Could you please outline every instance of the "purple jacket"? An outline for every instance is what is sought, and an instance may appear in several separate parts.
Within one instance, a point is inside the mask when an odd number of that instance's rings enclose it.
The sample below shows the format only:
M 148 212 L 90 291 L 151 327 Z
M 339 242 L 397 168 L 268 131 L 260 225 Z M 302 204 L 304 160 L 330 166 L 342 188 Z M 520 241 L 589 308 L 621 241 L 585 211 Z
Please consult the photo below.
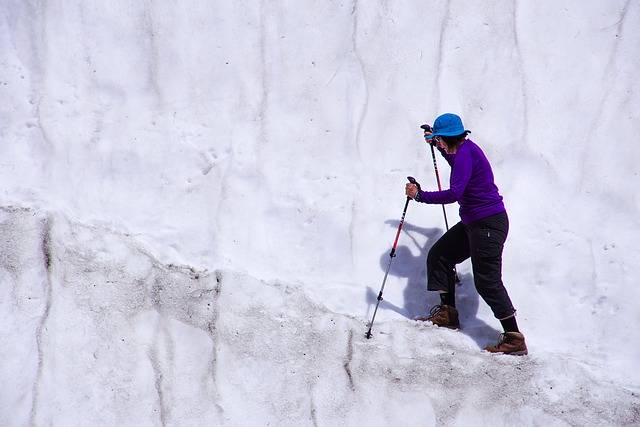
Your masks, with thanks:
M 488 160 L 482 150 L 471 140 L 467 139 L 458 149 L 456 154 L 450 155 L 441 150 L 442 155 L 452 167 L 450 178 L 450 186 L 449 190 L 430 192 L 420 190 L 415 200 L 423 203 L 434 204 L 447 204 L 459 202 L 460 207 L 459 211 L 462 222 L 466 224 L 506 211 L 502 199 L 495 184 L 492 170 Z

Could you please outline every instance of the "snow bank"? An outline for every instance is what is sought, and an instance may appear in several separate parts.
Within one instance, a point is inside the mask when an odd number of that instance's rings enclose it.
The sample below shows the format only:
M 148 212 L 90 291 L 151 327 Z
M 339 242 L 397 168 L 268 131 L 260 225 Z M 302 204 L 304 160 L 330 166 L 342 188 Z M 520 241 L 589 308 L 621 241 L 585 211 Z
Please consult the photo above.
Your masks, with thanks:
M 146 248 L 130 236 L 111 230 L 70 222 L 64 217 L 28 209 L 2 208 L 1 230 L 15 230 L 14 239 L 2 241 L 3 296 L 2 300 L 2 363 L 0 375 L 9 381 L 3 392 L 0 409 L 2 425 L 91 423 L 99 425 L 145 425 L 150 424 L 211 425 L 421 425 L 482 423 L 525 424 L 625 424 L 637 420 L 640 401 L 637 391 L 617 385 L 581 361 L 561 355 L 536 355 L 518 358 L 480 353 L 475 342 L 463 334 L 406 321 L 380 322 L 371 341 L 364 338 L 365 324 L 361 319 L 336 313 L 309 298 L 300 287 L 278 282 L 268 283 L 231 270 L 200 271 L 184 266 L 162 264 Z

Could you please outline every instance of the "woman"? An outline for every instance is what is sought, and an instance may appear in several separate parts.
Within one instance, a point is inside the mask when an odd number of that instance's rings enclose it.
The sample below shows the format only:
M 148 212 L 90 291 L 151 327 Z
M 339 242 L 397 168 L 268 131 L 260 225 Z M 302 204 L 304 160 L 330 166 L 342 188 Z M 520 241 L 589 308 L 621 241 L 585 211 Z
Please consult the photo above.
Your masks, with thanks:
M 451 167 L 450 186 L 448 190 L 431 192 L 423 191 L 415 184 L 406 184 L 406 195 L 421 203 L 434 204 L 446 204 L 458 202 L 461 221 L 448 230 L 431 248 L 427 258 L 428 290 L 440 292 L 441 304 L 432 308 L 430 315 L 418 320 L 427 320 L 438 326 L 456 329 L 460 327 L 455 302 L 455 265 L 471 257 L 475 287 L 479 294 L 490 307 L 494 315 L 501 323 L 504 331 L 498 344 L 484 348 L 489 352 L 517 355 L 528 354 L 524 336 L 519 331 L 513 306 L 501 279 L 502 256 L 503 246 L 508 233 L 509 222 L 503 201 L 494 182 L 494 177 L 490 164 L 480 147 L 466 137 L 470 132 L 464 129 L 461 118 L 454 114 L 443 114 L 435 120 L 432 132 L 425 130 L 425 137 L 428 143 L 435 144 Z

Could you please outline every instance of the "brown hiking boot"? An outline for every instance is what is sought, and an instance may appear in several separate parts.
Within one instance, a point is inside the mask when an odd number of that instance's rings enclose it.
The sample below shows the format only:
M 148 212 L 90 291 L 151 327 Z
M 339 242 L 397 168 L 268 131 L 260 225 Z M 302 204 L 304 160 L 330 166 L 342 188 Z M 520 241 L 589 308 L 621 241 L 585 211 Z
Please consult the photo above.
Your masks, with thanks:
M 429 316 L 416 318 L 415 320 L 422 321 L 428 321 L 439 327 L 444 327 L 452 329 L 459 329 L 460 327 L 458 316 L 458 313 L 455 307 L 450 306 L 446 305 L 435 305 L 430 311 Z
M 515 355 L 527 355 L 528 351 L 526 345 L 524 335 L 518 332 L 506 332 L 501 335 L 499 343 L 493 346 L 488 346 L 484 349 L 491 353 L 497 353 Z

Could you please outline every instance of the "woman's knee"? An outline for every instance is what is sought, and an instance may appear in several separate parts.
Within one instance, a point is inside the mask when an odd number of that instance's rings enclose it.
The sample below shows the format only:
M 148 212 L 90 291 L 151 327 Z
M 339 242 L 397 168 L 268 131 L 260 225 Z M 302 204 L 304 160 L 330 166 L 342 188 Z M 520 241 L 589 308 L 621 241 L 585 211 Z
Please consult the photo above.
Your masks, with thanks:
M 426 262 L 428 271 L 434 270 L 436 269 L 440 259 L 441 255 L 440 251 L 438 250 L 438 246 L 437 244 L 433 246 L 432 246 L 430 250 L 429 250 L 426 258 Z
M 443 250 L 442 252 L 440 245 L 436 244 L 432 246 L 427 255 L 427 265 L 434 265 L 440 261 L 444 257 Z

